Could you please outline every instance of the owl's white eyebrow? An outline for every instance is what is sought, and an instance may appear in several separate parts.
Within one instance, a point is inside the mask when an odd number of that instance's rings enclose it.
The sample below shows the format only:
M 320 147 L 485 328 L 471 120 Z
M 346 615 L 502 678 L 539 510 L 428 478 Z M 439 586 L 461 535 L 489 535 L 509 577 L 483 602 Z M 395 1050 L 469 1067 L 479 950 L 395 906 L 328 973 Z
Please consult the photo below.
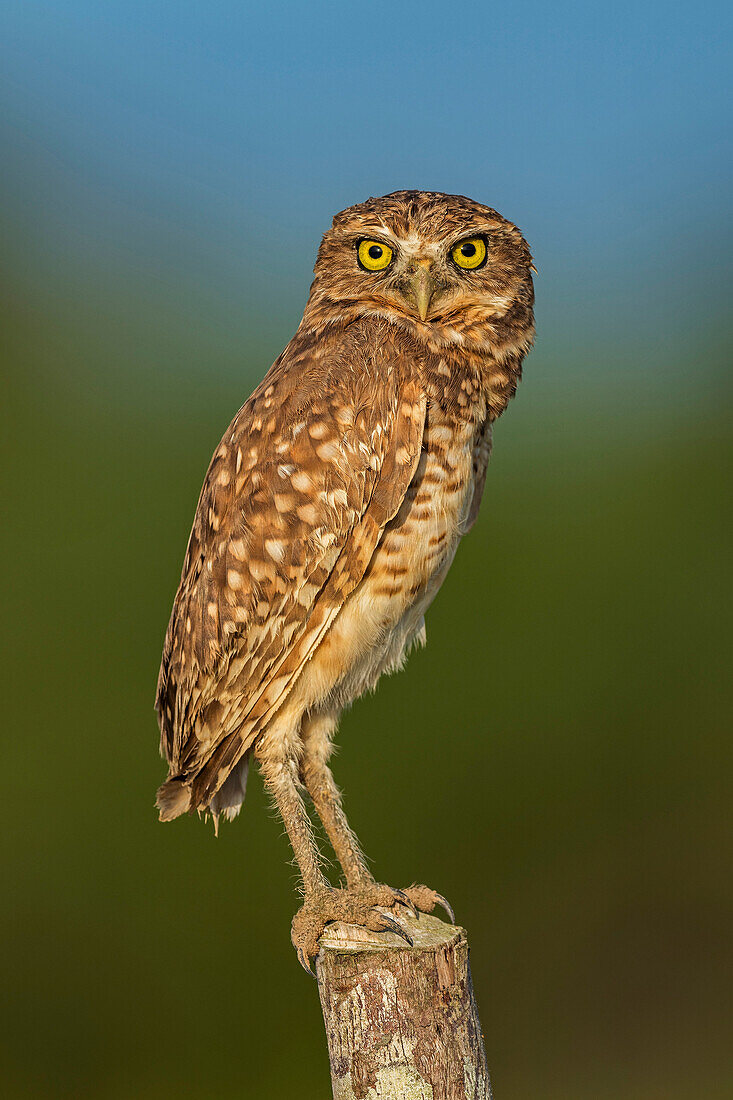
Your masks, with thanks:
M 487 237 L 491 231 L 488 227 L 478 227 L 464 229 L 457 233 L 452 237 L 447 239 L 447 247 L 451 248 L 457 243 L 468 238 L 479 237 Z
M 360 231 L 359 236 L 361 239 L 373 237 L 381 237 L 395 241 L 401 240 L 395 234 L 384 226 L 379 226 L 371 227 L 367 226 Z
M 475 236 L 485 236 L 491 231 L 486 227 L 465 228 L 443 241 L 429 241 L 422 238 L 418 233 L 414 231 L 405 237 L 399 236 L 385 226 L 365 227 L 360 234 L 361 238 L 369 237 L 382 238 L 397 245 L 404 252 L 408 254 L 420 251 L 432 251 L 437 254 L 443 248 L 449 250 L 457 243 L 467 238 Z

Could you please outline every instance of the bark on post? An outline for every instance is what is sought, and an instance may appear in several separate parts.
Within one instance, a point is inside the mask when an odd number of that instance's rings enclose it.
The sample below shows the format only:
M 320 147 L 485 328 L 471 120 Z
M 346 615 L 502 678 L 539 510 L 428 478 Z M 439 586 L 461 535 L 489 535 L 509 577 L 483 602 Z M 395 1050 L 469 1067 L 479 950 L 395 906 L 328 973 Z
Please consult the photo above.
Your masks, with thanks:
M 463 929 L 423 914 L 418 921 L 408 916 L 399 917 L 415 941 L 412 948 L 392 933 L 375 933 L 346 924 L 330 924 L 322 938 L 316 968 L 329 1050 L 334 1100 L 492 1100 L 483 1042 L 470 976 L 467 938 Z

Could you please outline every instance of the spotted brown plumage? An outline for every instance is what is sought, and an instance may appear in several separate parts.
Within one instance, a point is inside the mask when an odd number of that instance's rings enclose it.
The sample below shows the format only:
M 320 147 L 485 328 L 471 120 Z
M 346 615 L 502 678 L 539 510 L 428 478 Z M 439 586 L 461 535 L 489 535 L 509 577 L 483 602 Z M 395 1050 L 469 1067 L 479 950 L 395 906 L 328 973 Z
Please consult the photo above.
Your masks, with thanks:
M 383 929 L 395 921 L 373 907 L 398 904 L 430 910 L 440 898 L 424 886 L 398 892 L 375 883 L 346 821 L 328 763 L 339 712 L 402 663 L 411 646 L 424 640 L 424 614 L 447 572 L 460 539 L 477 518 L 491 445 L 491 426 L 515 391 L 533 335 L 531 257 L 519 230 L 493 211 L 464 197 L 403 191 L 338 213 L 320 247 L 309 299 L 297 333 L 227 430 L 205 476 L 164 647 L 156 703 L 170 776 L 157 793 L 163 821 L 191 811 L 232 818 L 242 805 L 249 757 L 254 753 L 286 826 L 303 879 L 305 900 L 293 923 L 293 940 L 304 963 L 316 950 L 318 935 L 328 920 L 347 919 Z M 332 890 L 323 875 L 300 790 L 309 793 L 343 869 L 347 886 Z M 462 271 L 455 259 L 457 245 L 468 236 L 479 241 L 464 250 L 482 266 Z M 378 272 L 363 268 L 364 241 L 377 241 L 371 253 L 391 260 Z

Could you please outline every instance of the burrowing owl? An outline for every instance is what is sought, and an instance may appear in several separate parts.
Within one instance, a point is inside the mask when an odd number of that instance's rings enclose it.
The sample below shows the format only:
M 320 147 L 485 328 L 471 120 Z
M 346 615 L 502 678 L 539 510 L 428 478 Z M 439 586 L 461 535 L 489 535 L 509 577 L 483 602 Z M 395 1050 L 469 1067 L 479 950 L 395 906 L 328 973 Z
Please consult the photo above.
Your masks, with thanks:
M 231 423 L 210 464 L 199 501 L 164 647 L 156 703 L 170 775 L 157 794 L 160 817 L 166 821 L 191 810 L 232 819 L 241 808 L 250 756 L 254 754 L 286 827 L 302 877 L 305 902 L 293 920 L 292 937 L 302 963 L 308 966 L 325 923 L 341 919 L 377 930 L 401 930 L 382 908 L 400 905 L 427 912 L 444 899 L 423 885 L 401 891 L 375 883 L 346 820 L 328 762 L 340 712 L 402 663 L 411 646 L 424 642 L 424 615 L 451 565 L 459 540 L 471 528 L 479 509 L 491 444 L 491 426 L 514 394 L 533 335 L 533 292 L 531 254 L 519 230 L 493 210 L 462 196 L 405 191 L 361 203 L 336 215 L 320 246 L 308 301 L 296 335 Z M 332 889 L 324 876 L 302 793 L 310 796 L 344 872 L 346 886 Z

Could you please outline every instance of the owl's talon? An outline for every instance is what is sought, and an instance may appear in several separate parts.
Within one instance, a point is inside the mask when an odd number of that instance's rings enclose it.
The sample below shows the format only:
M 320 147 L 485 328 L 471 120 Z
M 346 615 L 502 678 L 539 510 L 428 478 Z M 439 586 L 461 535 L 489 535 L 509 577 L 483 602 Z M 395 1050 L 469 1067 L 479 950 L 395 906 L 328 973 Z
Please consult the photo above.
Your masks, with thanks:
M 394 892 L 397 902 L 407 908 L 411 914 L 415 919 L 419 920 L 419 912 L 412 900 L 403 890 L 395 889 Z
M 414 884 L 404 891 L 418 911 L 431 914 L 437 904 L 441 906 L 449 917 L 452 924 L 455 924 L 455 916 L 451 906 L 445 897 L 425 885 Z
M 455 916 L 451 904 L 441 895 L 436 893 L 435 897 L 438 904 L 440 904 L 450 918 L 451 924 L 455 925 Z
M 409 910 L 413 906 L 420 907 L 406 891 L 398 891 L 384 885 L 371 882 L 354 888 L 324 888 L 308 896 L 292 921 L 291 937 L 301 966 L 312 975 L 311 960 L 316 958 L 319 950 L 319 941 L 328 923 L 339 922 L 357 925 L 376 932 L 388 932 L 398 936 L 411 947 L 415 944 L 408 931 L 392 916 L 383 911 L 397 904 L 404 904 Z
M 385 915 L 380 914 L 377 920 L 374 922 L 375 926 L 373 930 L 378 931 L 388 931 L 398 936 L 406 941 L 411 947 L 414 946 L 414 941 L 408 932 L 394 919 Z
M 314 978 L 316 977 L 310 965 L 310 961 L 306 952 L 299 945 L 296 949 L 297 956 L 302 968 Z

